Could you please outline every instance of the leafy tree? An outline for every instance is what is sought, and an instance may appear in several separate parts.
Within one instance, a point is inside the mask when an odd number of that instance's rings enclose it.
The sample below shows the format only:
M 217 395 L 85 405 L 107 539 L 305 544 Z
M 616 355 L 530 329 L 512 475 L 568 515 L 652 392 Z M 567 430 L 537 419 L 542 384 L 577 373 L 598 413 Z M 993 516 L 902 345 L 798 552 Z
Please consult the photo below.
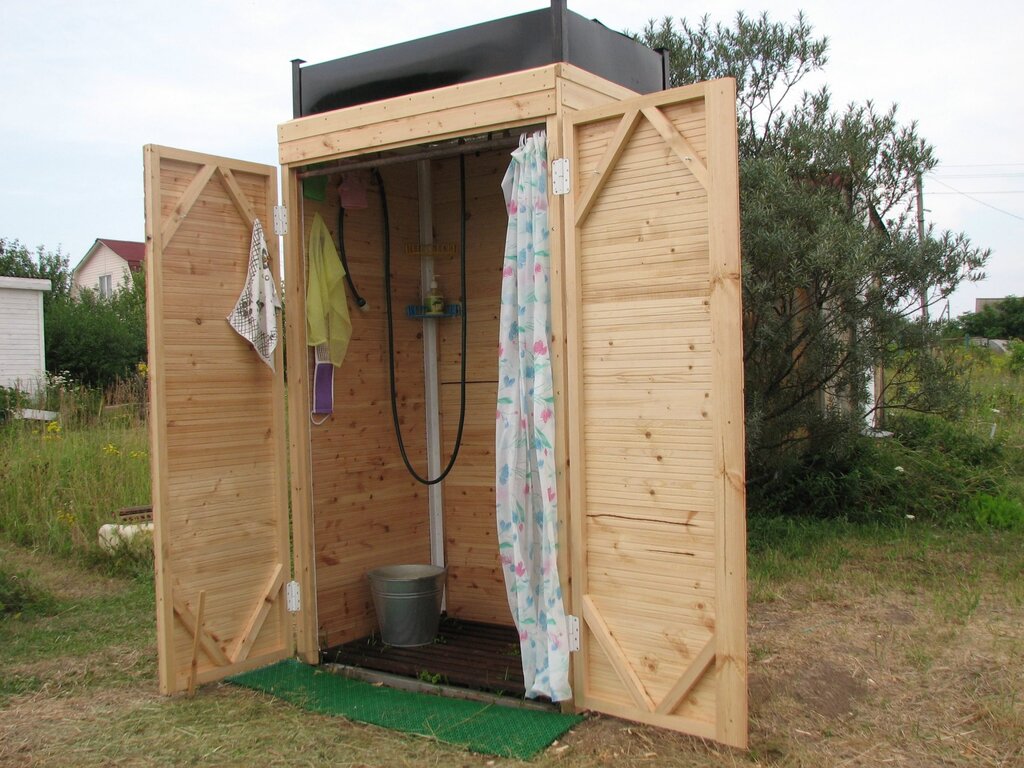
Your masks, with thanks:
M 736 78 L 740 154 L 748 484 L 753 507 L 766 502 L 774 488 L 852 461 L 854 439 L 863 426 L 862 413 L 870 406 L 867 388 L 871 368 L 881 366 L 892 372 L 886 396 L 887 406 L 929 411 L 953 406 L 953 364 L 931 352 L 937 326 L 917 321 L 920 288 L 927 285 L 933 303 L 949 295 L 964 279 L 976 279 L 988 256 L 963 235 L 929 229 L 922 243 L 911 214 L 916 177 L 937 165 L 933 149 L 918 133 L 916 122 L 900 123 L 895 106 L 882 110 L 871 102 L 834 109 L 828 88 L 797 94 L 806 76 L 822 69 L 827 62 L 828 38 L 818 38 L 802 13 L 790 24 L 770 21 L 766 13 L 755 19 L 739 13 L 733 26 L 712 25 L 706 16 L 695 25 L 669 18 L 648 24 L 641 37 L 648 45 L 670 49 L 674 85 L 727 76 Z
M 979 312 L 962 315 L 952 323 L 954 329 L 967 335 L 998 339 L 1024 339 L 1024 298 L 1010 296 L 997 303 L 986 306 Z
M 74 379 L 90 386 L 104 386 L 119 378 L 126 378 L 134 372 L 138 363 L 146 359 L 146 338 L 145 287 L 143 275 L 134 274 L 134 279 L 120 288 L 108 299 L 101 298 L 94 290 L 83 290 L 78 298 L 53 303 L 44 316 L 47 366 L 50 370 L 67 372 Z
M 51 291 L 44 294 L 44 307 L 51 302 L 64 299 L 70 295 L 71 275 L 68 258 L 59 248 L 54 252 L 46 251 L 41 245 L 36 249 L 34 258 L 27 248 L 16 239 L 12 240 L 0 238 L 0 276 L 46 279 L 51 280 Z

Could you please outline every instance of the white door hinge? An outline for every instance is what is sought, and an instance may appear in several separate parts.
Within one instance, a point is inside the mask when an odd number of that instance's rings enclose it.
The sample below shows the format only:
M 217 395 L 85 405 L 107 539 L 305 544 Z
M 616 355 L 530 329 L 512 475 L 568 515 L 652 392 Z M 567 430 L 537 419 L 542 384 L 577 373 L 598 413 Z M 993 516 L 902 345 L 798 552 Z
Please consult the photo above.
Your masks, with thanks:
M 573 615 L 566 615 L 567 625 L 567 629 L 569 652 L 575 652 L 580 650 L 580 625 L 579 618 Z
M 277 236 L 282 236 L 288 233 L 288 215 L 286 206 L 278 205 L 274 207 L 274 231 Z
M 286 583 L 286 605 L 288 612 L 293 613 L 299 612 L 301 607 L 299 582 L 293 580 Z
M 556 195 L 563 195 L 567 194 L 571 191 L 570 178 L 570 164 L 568 158 L 556 158 L 552 163 L 551 168 L 553 193 Z

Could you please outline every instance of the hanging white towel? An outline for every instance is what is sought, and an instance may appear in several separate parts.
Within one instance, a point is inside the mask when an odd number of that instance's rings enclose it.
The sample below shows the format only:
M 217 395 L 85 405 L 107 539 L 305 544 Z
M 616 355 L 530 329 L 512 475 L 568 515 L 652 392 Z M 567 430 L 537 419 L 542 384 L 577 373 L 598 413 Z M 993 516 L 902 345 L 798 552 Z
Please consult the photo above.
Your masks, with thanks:
M 233 310 L 226 318 L 233 329 L 249 342 L 263 361 L 274 371 L 274 353 L 278 340 L 276 309 L 281 307 L 272 273 L 269 267 L 269 254 L 261 223 L 257 217 L 254 222 L 247 275 L 241 294 Z

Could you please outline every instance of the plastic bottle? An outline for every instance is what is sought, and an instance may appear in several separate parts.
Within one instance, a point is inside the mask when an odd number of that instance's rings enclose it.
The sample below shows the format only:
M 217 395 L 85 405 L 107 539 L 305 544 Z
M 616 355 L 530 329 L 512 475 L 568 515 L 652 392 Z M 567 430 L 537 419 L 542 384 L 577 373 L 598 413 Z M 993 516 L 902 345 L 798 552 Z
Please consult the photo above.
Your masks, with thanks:
M 439 315 L 444 314 L 444 298 L 438 287 L 436 278 L 435 276 L 432 280 L 429 292 L 425 298 L 425 310 L 427 315 Z

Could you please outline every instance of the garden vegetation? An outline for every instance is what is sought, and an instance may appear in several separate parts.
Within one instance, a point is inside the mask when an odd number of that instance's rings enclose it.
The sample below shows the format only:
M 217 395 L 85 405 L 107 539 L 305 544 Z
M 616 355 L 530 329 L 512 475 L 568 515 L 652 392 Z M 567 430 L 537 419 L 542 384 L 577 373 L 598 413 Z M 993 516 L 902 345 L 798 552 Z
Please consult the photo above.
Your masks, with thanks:
M 827 765 L 892 760 L 921 765 L 1012 765 L 1024 759 L 1024 658 L 1019 619 L 1024 590 L 1024 343 L 1005 355 L 963 344 L 963 334 L 1019 338 L 1019 301 L 950 326 L 917 318 L 922 290 L 934 302 L 980 272 L 988 255 L 961 234 L 928 231 L 922 241 L 908 218 L 915 177 L 936 165 L 935 153 L 912 123 L 870 103 L 834 110 L 827 90 L 799 94 L 803 80 L 826 65 L 828 47 L 801 15 L 792 25 L 739 15 L 732 26 L 662 20 L 646 27 L 643 40 L 672 50 L 674 83 L 733 75 L 739 84 L 746 372 L 752 750 L 744 754 L 610 718 L 594 717 L 536 763 L 561 765 Z M 110 554 L 97 544 L 97 531 L 123 508 L 151 502 L 146 415 L 145 290 L 142 277 L 107 301 L 91 293 L 72 299 L 67 256 L 0 238 L 0 275 L 46 278 L 54 285 L 45 300 L 47 380 L 35 399 L 0 387 L 0 763 L 51 765 L 166 764 L 462 764 L 468 756 L 440 745 L 293 711 L 253 693 L 207 686 L 195 700 L 156 698 L 152 549 L 138 540 Z M 868 372 L 885 371 L 883 436 L 864 430 Z M 57 411 L 57 420 L 46 423 L 13 418 L 26 405 Z

